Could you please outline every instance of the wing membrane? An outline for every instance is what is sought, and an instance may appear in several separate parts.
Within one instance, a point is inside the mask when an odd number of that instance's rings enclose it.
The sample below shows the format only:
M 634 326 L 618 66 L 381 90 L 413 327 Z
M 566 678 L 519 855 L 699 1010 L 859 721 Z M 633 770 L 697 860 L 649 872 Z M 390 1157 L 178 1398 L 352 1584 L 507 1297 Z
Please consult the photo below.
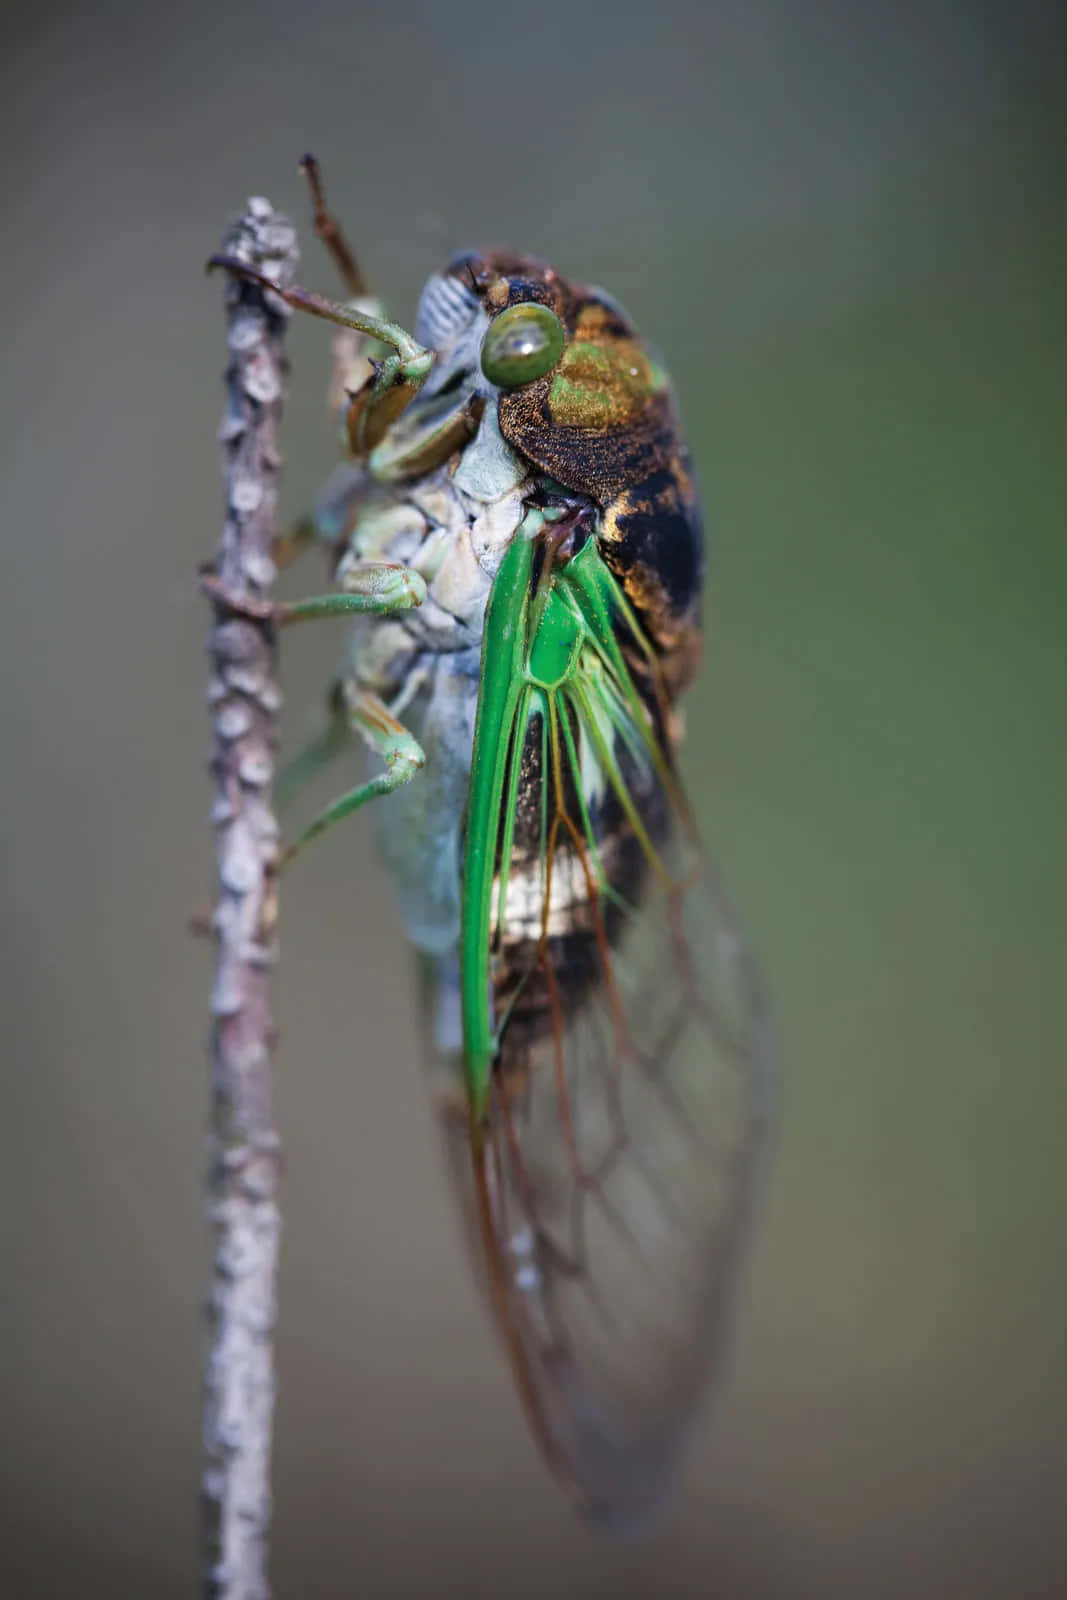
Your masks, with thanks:
M 632 1524 L 649 1516 L 669 1486 L 677 1449 L 716 1357 L 769 1119 L 770 1029 L 755 967 L 722 892 L 709 873 L 690 860 L 683 879 L 664 882 L 650 866 L 630 906 L 600 890 L 590 904 L 596 926 L 589 934 L 540 940 L 523 981 L 544 999 L 538 1017 L 514 1011 L 502 1031 L 490 1092 L 483 1222 L 504 1325 L 555 1465 L 572 1484 L 588 1515 L 601 1522 Z M 587 886 L 569 831 L 556 845 L 557 871 L 582 896 Z

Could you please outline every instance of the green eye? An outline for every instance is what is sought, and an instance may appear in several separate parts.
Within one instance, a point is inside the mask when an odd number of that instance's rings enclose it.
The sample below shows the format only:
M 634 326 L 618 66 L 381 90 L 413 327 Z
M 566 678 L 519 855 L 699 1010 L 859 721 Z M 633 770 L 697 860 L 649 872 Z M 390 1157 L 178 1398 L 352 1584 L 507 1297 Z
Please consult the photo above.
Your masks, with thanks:
M 483 340 L 481 356 L 482 372 L 493 385 L 508 388 L 528 383 L 546 374 L 559 360 L 565 344 L 565 330 L 559 318 L 548 308 L 534 301 L 510 306 L 493 320 Z

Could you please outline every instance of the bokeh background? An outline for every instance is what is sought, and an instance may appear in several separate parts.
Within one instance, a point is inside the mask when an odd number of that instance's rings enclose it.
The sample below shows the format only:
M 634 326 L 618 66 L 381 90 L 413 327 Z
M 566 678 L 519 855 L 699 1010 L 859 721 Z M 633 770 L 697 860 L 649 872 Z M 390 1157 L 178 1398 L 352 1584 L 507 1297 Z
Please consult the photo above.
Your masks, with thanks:
M 0 1590 L 6 1596 L 185 1596 L 195 1592 L 208 949 L 184 933 L 210 882 L 202 605 L 192 574 L 217 541 L 220 288 L 200 267 L 248 192 L 306 218 L 296 158 L 313 148 L 374 281 L 409 319 L 421 279 L 456 246 L 512 242 L 613 289 L 670 360 L 705 487 L 712 547 L 707 670 L 691 701 L 688 770 L 701 814 L 760 941 L 777 1000 L 789 1072 L 781 1144 L 725 1386 L 663 1529 L 642 1545 L 604 1545 L 578 1528 L 538 1462 L 466 1271 L 419 1076 L 406 951 L 366 821 L 354 820 L 303 861 L 284 892 L 277 1105 L 286 1151 L 274 1568 L 280 1600 L 357 1595 L 1037 1596 L 1063 1592 L 1067 1397 L 1064 1247 L 1065 675 L 1062 31 L 1053 5 L 700 3 L 499 5 L 107 3 L 6 10 L 0 104 L 5 152 L 3 723 L 5 783 L 3 1486 Z M 323 407 L 329 333 L 294 322 L 285 503 L 301 511 L 335 458 Z M 342 637 L 333 625 L 285 640 L 288 738 L 309 728 Z M 307 235 L 304 280 L 332 291 L 330 267 Z

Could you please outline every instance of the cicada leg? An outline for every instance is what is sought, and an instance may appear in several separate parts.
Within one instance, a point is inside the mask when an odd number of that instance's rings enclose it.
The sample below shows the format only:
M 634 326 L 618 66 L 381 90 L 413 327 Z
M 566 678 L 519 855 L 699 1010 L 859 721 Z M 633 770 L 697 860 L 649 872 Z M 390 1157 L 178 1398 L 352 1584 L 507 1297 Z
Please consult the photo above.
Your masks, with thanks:
M 378 697 L 358 687 L 345 685 L 344 690 L 349 723 L 384 761 L 386 769 L 376 777 L 344 794 L 327 806 L 283 853 L 280 865 L 283 870 L 300 850 L 336 823 L 360 808 L 368 801 L 390 792 L 411 780 L 426 761 L 424 752 L 412 733 L 392 715 Z
M 298 166 L 308 182 L 313 210 L 313 224 L 316 235 L 334 262 L 348 295 L 354 298 L 367 295 L 368 291 L 364 277 L 341 225 L 326 205 L 324 187 L 319 163 L 313 155 L 305 154 Z
M 208 270 L 220 267 L 238 279 L 258 285 L 292 307 L 364 335 L 386 347 L 392 353 L 373 365 L 373 375 L 364 386 L 349 398 L 345 426 L 353 456 L 363 457 L 380 441 L 386 431 L 417 395 L 432 368 L 435 352 L 425 349 L 400 326 L 353 301 L 342 305 L 297 284 L 281 285 L 235 256 L 217 254 L 208 259 Z
M 426 595 L 426 582 L 419 573 L 398 563 L 365 561 L 347 568 L 342 579 L 343 589 L 293 602 L 282 602 L 276 609 L 276 621 L 282 625 L 324 617 L 359 614 L 387 615 L 420 606 Z
M 201 573 L 201 586 L 213 600 L 237 614 L 282 625 L 328 617 L 363 614 L 386 615 L 411 609 L 421 604 L 426 594 L 425 580 L 414 570 L 397 563 L 367 561 L 355 564 L 345 571 L 343 591 L 320 594 L 292 602 L 259 601 L 234 593 L 210 571 Z
M 363 803 L 406 782 L 424 763 L 424 755 L 416 740 L 378 699 L 361 689 L 338 680 L 329 691 L 327 727 L 285 766 L 278 779 L 278 804 L 281 809 L 346 746 L 355 728 L 386 761 L 386 773 L 340 798 L 309 825 L 283 857 L 283 865 L 310 840 Z M 201 586 L 215 602 L 241 616 L 282 625 L 326 617 L 357 614 L 388 615 L 408 610 L 422 603 L 426 593 L 426 582 L 418 572 L 397 563 L 357 562 L 346 569 L 342 581 L 345 589 L 290 602 L 262 602 L 233 592 L 210 571 L 201 573 Z

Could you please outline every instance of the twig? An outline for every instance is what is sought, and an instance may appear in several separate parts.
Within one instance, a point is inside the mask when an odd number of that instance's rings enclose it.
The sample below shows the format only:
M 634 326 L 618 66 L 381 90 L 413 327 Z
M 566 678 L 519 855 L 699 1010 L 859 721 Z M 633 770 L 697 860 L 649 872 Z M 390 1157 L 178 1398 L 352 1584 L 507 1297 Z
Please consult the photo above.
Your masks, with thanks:
M 205 1379 L 203 1503 L 205 1551 L 204 1593 L 212 1600 L 266 1600 L 274 1375 L 272 1349 L 280 1220 L 276 1199 L 281 1146 L 272 1119 L 270 1070 L 274 1034 L 269 993 L 276 915 L 275 876 L 279 833 L 271 806 L 276 720 L 280 702 L 273 626 L 217 601 L 210 639 L 215 838 L 219 871 L 213 924 L 218 960 L 211 998 L 212 1100 L 209 1205 L 215 1240 L 210 1297 L 210 1337 Z M 254 285 L 228 278 L 225 289 L 229 359 L 221 430 L 227 511 L 214 572 L 229 595 L 261 603 L 268 598 L 276 571 L 271 556 L 280 461 L 276 441 L 286 370 L 282 347 L 289 310 L 280 300 Z M 225 239 L 224 249 L 281 283 L 292 278 L 298 256 L 294 228 L 263 199 L 251 199 Z

